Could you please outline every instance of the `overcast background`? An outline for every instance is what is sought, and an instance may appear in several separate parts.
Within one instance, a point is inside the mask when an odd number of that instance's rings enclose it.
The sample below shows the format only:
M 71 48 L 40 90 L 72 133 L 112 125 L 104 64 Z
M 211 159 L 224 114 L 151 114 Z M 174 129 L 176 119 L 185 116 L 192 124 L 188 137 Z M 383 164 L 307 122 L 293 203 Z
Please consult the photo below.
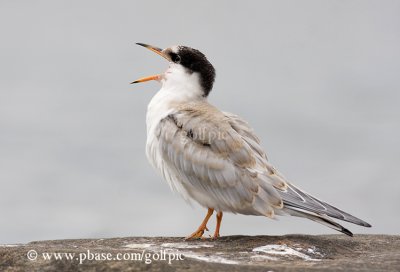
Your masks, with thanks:
M 191 207 L 169 190 L 168 186 L 149 165 L 145 156 L 145 117 L 147 104 L 160 87 L 157 82 L 129 85 L 134 79 L 164 71 L 167 67 L 165 60 L 133 43 L 142 42 L 162 47 L 180 44 L 191 46 L 204 52 L 217 69 L 217 79 L 210 97 L 211 102 L 222 109 L 242 116 L 255 128 L 272 163 L 293 182 L 308 192 L 371 223 L 374 228 L 368 229 L 345 223 L 354 233 L 374 233 L 399 234 L 400 181 L 398 171 L 400 164 L 400 1 L 226 1 L 13 1 L 1 0 L 0 5 L 0 231 L 0 243 L 15 243 L 46 239 L 134 236 L 184 236 L 197 229 L 206 212 L 198 206 Z M 278 221 L 259 217 L 225 214 L 221 234 L 268 235 L 295 233 L 319 234 L 336 232 L 306 219 L 282 218 Z M 213 232 L 215 218 L 208 225 Z

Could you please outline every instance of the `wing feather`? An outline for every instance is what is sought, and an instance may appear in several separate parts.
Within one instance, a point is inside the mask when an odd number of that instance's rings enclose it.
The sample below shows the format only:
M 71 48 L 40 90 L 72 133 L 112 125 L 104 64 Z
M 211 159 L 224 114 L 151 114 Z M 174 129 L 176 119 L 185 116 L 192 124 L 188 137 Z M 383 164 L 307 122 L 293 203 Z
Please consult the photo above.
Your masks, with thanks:
M 204 206 L 235 213 L 262 215 L 273 217 L 275 212 L 279 214 L 289 214 L 311 218 L 323 218 L 332 217 L 364 226 L 370 226 L 369 224 L 318 199 L 306 193 L 287 181 L 282 174 L 269 163 L 258 138 L 250 126 L 236 115 L 225 112 L 221 112 L 207 103 L 186 103 L 175 112 L 162 119 L 157 128 L 156 134 L 163 159 L 172 171 L 163 170 L 163 174 L 169 178 L 173 188 L 184 188 L 189 196 Z
M 362 226 L 368 227 L 372 226 L 370 224 L 337 208 L 312 196 L 296 187 L 292 184 L 288 182 L 288 188 L 286 191 L 282 191 L 281 194 L 284 203 L 286 207 L 295 209 L 299 209 L 315 213 L 319 215 L 325 215 Z
M 189 195 L 203 205 L 213 204 L 212 208 L 239 213 L 273 216 L 273 208 L 281 207 L 282 199 L 270 180 L 264 177 L 266 169 L 262 162 L 266 160 L 265 154 L 260 147 L 258 139 L 247 124 L 236 117 L 232 119 L 231 115 L 227 115 L 209 106 L 196 105 L 191 107 L 186 105 L 163 119 L 157 127 L 157 136 L 163 158 L 178 177 L 181 184 L 187 191 Z

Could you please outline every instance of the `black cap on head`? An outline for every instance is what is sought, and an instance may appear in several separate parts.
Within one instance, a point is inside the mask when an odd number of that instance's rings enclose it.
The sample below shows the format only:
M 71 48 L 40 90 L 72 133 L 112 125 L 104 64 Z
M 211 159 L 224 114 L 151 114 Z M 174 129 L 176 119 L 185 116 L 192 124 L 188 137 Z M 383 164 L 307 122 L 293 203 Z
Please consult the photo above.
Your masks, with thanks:
M 172 62 L 179 64 L 187 68 L 189 73 L 197 72 L 200 76 L 200 83 L 202 86 L 204 93 L 204 95 L 206 98 L 212 89 L 216 74 L 213 66 L 207 59 L 205 55 L 198 50 L 185 46 L 177 46 L 177 52 L 171 51 L 164 53 L 168 54 Z

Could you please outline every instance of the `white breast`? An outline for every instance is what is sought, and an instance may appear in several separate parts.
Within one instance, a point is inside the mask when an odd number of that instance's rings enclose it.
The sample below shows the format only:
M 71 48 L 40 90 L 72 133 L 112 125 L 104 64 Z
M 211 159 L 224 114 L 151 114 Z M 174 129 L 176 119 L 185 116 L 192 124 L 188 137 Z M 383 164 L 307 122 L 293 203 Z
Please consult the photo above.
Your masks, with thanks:
M 172 165 L 168 165 L 162 158 L 161 151 L 156 133 L 158 125 L 162 119 L 175 112 L 174 106 L 181 104 L 205 99 L 201 87 L 198 73 L 188 73 L 186 69 L 183 66 L 171 63 L 168 69 L 163 75 L 161 81 L 162 87 L 155 95 L 150 102 L 148 106 L 146 119 L 147 131 L 146 154 L 151 164 L 164 178 L 168 183 L 173 191 L 178 192 L 185 199 L 189 201 L 189 196 L 179 179 L 175 169 Z
M 164 82 L 163 86 L 155 95 L 150 102 L 148 106 L 146 118 L 147 131 L 146 152 L 147 157 L 152 166 L 159 172 L 168 183 L 171 189 L 181 195 L 186 200 L 190 202 L 190 197 L 185 188 L 184 188 L 179 180 L 178 176 L 175 172 L 176 170 L 165 162 L 162 157 L 160 148 L 156 133 L 157 127 L 162 119 L 175 112 L 174 104 L 175 105 L 188 102 L 198 99 L 205 99 L 200 95 L 201 92 L 193 89 L 190 91 L 192 86 L 184 85 L 187 88 L 178 88 L 172 84 L 167 84 L 168 82 Z
M 152 166 L 158 170 L 161 170 L 163 163 L 160 152 L 159 153 L 158 141 L 156 136 L 155 131 L 161 120 L 173 112 L 173 108 L 169 107 L 169 103 L 164 103 L 168 98 L 168 92 L 162 89 L 152 98 L 152 99 L 148 106 L 146 118 L 147 132 L 146 153 L 147 157 L 150 162 Z

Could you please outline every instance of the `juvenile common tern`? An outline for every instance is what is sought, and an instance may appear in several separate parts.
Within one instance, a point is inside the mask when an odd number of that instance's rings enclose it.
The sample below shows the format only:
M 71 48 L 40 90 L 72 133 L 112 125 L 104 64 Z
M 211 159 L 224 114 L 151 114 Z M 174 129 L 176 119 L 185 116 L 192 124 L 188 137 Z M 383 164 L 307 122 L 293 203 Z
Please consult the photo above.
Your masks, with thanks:
M 213 238 L 219 237 L 223 212 L 263 216 L 273 218 L 277 215 L 288 215 L 308 218 L 350 236 L 351 232 L 331 219 L 338 219 L 366 227 L 372 227 L 368 223 L 314 197 L 290 183 L 268 160 L 260 144 L 260 140 L 246 121 L 231 113 L 221 111 L 207 102 L 207 97 L 212 89 L 215 78 L 215 68 L 200 51 L 186 46 L 173 46 L 163 50 L 143 43 L 136 43 L 167 59 L 170 65 L 165 73 L 139 79 L 131 83 L 136 83 L 154 80 L 161 82 L 162 87 L 154 96 L 148 106 L 146 119 L 147 133 L 146 154 L 152 166 L 158 170 L 173 190 L 177 192 L 187 201 L 195 201 L 208 210 L 207 214 L 200 226 L 186 239 L 201 238 L 207 228 L 207 222 L 215 210 L 217 222 Z

